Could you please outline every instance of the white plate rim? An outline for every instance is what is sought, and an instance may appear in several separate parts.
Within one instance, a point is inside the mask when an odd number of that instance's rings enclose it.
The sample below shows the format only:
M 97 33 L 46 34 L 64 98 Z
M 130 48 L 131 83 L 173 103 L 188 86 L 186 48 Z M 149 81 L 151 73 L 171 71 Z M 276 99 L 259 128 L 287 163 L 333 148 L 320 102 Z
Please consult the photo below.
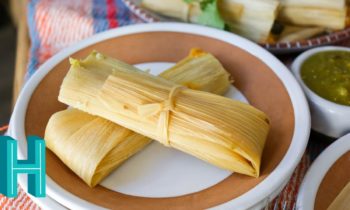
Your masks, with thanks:
M 265 180 L 249 191 L 239 197 L 218 206 L 216 208 L 225 209 L 246 209 L 266 200 L 266 196 L 270 195 L 283 184 L 288 175 L 293 172 L 300 160 L 305 150 L 310 132 L 310 115 L 307 101 L 301 88 L 289 70 L 278 59 L 261 47 L 254 43 L 246 39 L 227 32 L 203 26 L 181 23 L 154 23 L 150 24 L 139 24 L 118 28 L 97 34 L 74 45 L 61 51 L 44 63 L 28 81 L 22 90 L 15 106 L 12 118 L 13 138 L 21 140 L 25 139 L 24 130 L 24 126 L 25 114 L 29 100 L 36 87 L 40 82 L 53 67 L 65 58 L 77 51 L 95 43 L 108 39 L 126 35 L 148 32 L 175 32 L 191 34 L 209 37 L 226 42 L 242 49 L 257 57 L 263 62 L 271 68 L 284 85 L 290 97 L 294 109 L 295 123 L 293 136 L 291 144 L 285 156 L 275 169 Z M 102 209 L 66 191 L 47 176 L 47 194 L 69 208 L 75 209 L 86 208 L 91 208 Z M 26 145 L 20 143 L 25 141 L 19 141 L 19 156 L 22 158 L 26 157 Z M 22 186 L 26 186 L 27 182 L 19 177 L 19 181 Z
M 315 200 L 317 195 L 318 189 L 324 177 L 332 166 L 339 158 L 350 150 L 350 133 L 337 140 L 325 149 L 316 159 L 311 166 L 306 174 L 304 179 L 300 187 L 297 198 L 297 209 L 303 210 L 314 209 Z

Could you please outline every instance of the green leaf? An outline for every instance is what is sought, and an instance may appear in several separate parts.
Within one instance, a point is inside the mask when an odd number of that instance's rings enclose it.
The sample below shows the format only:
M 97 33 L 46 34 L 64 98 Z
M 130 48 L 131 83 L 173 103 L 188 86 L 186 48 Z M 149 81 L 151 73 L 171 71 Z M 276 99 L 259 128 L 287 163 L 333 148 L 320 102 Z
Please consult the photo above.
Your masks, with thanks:
M 220 14 L 218 8 L 217 4 L 217 0 L 202 0 L 201 3 L 202 14 L 198 17 L 198 23 L 204 25 L 217 28 L 220 29 L 224 29 L 225 27 L 225 23 Z
M 189 4 L 195 2 L 197 0 L 183 0 L 184 2 Z
M 215 1 L 217 0 L 200 0 L 200 6 L 203 11 L 209 3 L 210 4 L 217 2 Z

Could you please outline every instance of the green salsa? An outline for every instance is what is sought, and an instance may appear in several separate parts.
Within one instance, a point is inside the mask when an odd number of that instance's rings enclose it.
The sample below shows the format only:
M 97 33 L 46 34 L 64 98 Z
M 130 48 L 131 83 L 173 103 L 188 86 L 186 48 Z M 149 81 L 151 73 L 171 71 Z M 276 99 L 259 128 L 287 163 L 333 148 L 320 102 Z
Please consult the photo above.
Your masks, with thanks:
M 313 91 L 320 96 L 324 98 L 339 104 L 346 105 L 350 105 L 350 52 L 344 51 L 325 51 L 313 55 L 306 60 L 303 64 L 301 68 L 301 76 L 306 85 Z

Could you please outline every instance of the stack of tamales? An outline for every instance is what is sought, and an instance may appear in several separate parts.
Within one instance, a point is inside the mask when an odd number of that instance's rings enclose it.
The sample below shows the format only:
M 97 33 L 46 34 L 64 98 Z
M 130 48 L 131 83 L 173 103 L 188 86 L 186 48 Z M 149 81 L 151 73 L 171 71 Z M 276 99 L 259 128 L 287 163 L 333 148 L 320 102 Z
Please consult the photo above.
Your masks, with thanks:
M 262 151 L 269 128 L 269 124 L 265 114 L 251 106 L 237 101 L 213 94 L 223 94 L 230 84 L 228 75 L 218 60 L 210 54 L 195 49 L 189 56 L 157 77 L 141 71 L 134 67 L 96 52 L 94 52 L 82 61 L 71 59 L 71 67 L 63 82 L 59 96 L 59 100 L 72 108 L 54 114 L 48 122 L 45 137 L 48 148 L 54 152 L 58 157 L 90 186 L 95 186 L 115 168 L 150 142 L 150 137 L 166 145 L 183 151 L 225 169 L 253 176 L 259 176 L 259 171 Z

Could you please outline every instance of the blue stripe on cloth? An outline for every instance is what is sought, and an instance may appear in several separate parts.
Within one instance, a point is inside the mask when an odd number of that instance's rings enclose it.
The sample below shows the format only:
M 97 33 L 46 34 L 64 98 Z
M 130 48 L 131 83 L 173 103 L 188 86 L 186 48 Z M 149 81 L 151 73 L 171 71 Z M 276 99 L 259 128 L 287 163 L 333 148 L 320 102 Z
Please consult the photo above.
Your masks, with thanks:
M 109 29 L 109 24 L 107 16 L 107 4 L 106 0 L 93 0 L 92 17 L 93 15 L 94 22 L 93 26 L 94 28 L 94 32 L 97 33 L 104 31 L 108 29 Z M 114 0 L 117 7 L 116 12 L 116 17 L 115 17 L 118 22 L 118 26 L 123 26 L 133 24 L 139 22 L 139 21 L 132 13 L 127 7 L 122 0 Z
M 113 0 L 115 1 L 115 5 L 118 7 L 116 17 L 118 21 L 120 27 L 121 26 L 132 24 L 136 22 L 132 19 L 132 13 L 126 6 L 122 0 Z
M 25 77 L 26 77 L 27 80 L 35 71 L 38 66 L 39 61 L 38 63 L 39 50 L 41 43 L 38 33 L 38 31 L 35 19 L 36 7 L 37 3 L 38 5 L 39 0 L 29 0 L 27 7 L 28 15 L 28 19 L 27 17 L 29 29 L 29 33 L 31 40 L 31 46 L 28 65 L 27 69 L 28 69 Z
M 107 30 L 109 25 L 107 17 L 107 4 L 105 0 L 93 0 L 93 6 L 92 10 L 93 22 L 94 32 L 97 33 Z

